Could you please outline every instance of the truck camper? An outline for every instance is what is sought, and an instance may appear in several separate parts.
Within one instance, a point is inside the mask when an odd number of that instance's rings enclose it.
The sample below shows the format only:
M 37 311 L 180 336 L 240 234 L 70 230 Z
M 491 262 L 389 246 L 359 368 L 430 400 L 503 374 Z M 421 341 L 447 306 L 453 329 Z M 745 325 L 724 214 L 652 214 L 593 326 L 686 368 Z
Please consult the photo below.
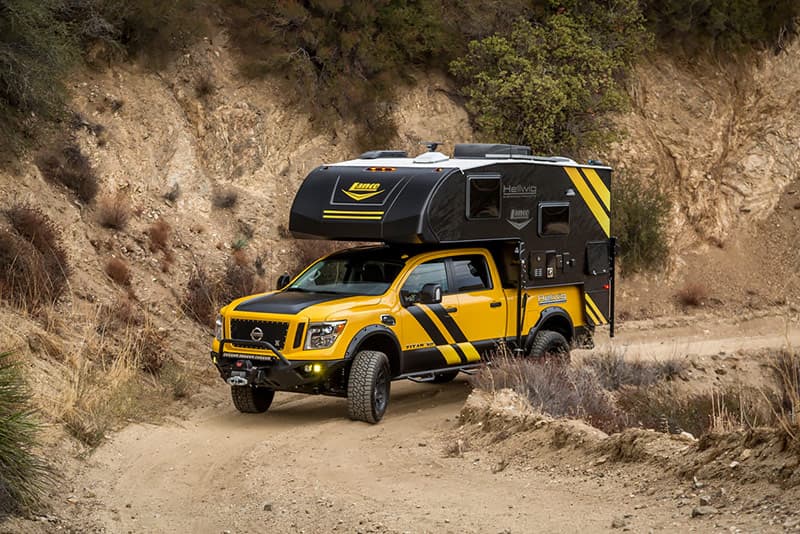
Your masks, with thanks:
M 457 144 L 451 158 L 437 151 L 433 142 L 428 151 L 411 159 L 404 151 L 388 150 L 366 152 L 356 159 L 317 167 L 307 176 L 296 194 L 290 213 L 290 230 L 296 237 L 378 243 L 335 252 L 313 263 L 293 279 L 281 277 L 274 292 L 240 298 L 221 309 L 210 354 L 223 379 L 230 385 L 234 404 L 242 412 L 267 411 L 276 390 L 344 396 L 350 418 L 375 423 L 382 418 L 388 405 L 391 381 L 401 379 L 441 383 L 481 367 L 502 344 L 521 357 L 568 359 L 570 347 L 591 346 L 595 327 L 608 324 L 613 335 L 614 279 L 614 239 L 610 236 L 611 168 L 594 162 L 584 165 L 564 157 L 535 157 L 526 146 L 495 144 Z

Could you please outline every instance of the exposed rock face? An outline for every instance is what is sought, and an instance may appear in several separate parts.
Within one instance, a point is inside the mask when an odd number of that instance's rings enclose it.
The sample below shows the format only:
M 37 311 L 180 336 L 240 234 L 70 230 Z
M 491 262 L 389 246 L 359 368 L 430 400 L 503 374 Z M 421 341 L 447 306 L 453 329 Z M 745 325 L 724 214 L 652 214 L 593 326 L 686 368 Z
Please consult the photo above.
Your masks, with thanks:
M 620 118 L 619 123 L 627 129 L 627 136 L 612 149 L 611 158 L 616 167 L 655 181 L 675 200 L 672 233 L 678 248 L 700 240 L 719 244 L 725 241 L 737 224 L 764 219 L 775 206 L 783 189 L 800 175 L 800 105 L 800 40 L 778 55 L 764 53 L 754 61 L 732 66 L 706 62 L 688 68 L 677 65 L 674 60 L 659 55 L 643 63 L 637 68 L 631 90 L 634 109 Z

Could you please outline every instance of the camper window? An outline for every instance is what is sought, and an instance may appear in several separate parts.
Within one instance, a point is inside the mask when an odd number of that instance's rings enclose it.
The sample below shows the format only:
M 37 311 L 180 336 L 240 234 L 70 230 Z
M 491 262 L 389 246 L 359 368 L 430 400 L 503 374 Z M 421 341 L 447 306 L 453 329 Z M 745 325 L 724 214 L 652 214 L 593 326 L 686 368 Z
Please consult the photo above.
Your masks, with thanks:
M 552 202 L 548 203 L 539 203 L 539 236 L 559 236 L 568 235 L 570 230 L 570 208 L 569 203 L 557 202 Z
M 454 285 L 457 292 L 474 291 L 478 291 L 492 288 L 491 280 L 488 272 L 488 268 L 484 257 L 479 255 L 473 256 L 461 256 L 453 258 L 452 262 Z
M 500 215 L 501 187 L 501 183 L 500 176 L 496 175 L 484 176 L 472 176 L 468 177 L 467 195 L 467 219 L 498 219 Z

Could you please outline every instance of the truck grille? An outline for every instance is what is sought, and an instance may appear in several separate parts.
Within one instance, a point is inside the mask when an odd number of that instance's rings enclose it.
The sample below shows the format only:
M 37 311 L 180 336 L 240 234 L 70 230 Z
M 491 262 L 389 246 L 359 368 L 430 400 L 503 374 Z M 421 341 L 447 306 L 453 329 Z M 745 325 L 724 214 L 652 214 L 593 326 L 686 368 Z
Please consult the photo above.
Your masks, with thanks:
M 232 343 L 233 346 L 241 348 L 264 348 L 255 343 L 246 342 L 252 339 L 251 334 L 257 327 L 261 330 L 263 334 L 261 341 L 265 341 L 271 343 L 279 350 L 283 349 L 289 326 L 288 322 L 265 321 L 238 319 L 231 319 L 231 338 L 239 341 Z

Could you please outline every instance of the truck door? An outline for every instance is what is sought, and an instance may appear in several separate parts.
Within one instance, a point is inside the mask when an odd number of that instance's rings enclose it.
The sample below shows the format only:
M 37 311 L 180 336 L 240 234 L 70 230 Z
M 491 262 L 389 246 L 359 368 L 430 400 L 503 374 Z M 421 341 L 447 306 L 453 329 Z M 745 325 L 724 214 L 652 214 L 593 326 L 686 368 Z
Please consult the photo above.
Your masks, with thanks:
M 456 309 L 458 305 L 458 297 L 451 292 L 448 283 L 446 261 L 443 257 L 420 264 L 414 268 L 403 283 L 400 290 L 400 297 L 403 305 L 398 315 L 402 328 L 400 340 L 403 352 L 402 373 L 407 373 L 445 368 L 451 365 L 460 365 L 463 359 L 452 345 L 453 341 L 451 337 L 446 335 L 447 330 L 441 322 L 433 308 L 440 309 Z M 427 305 L 420 302 L 419 295 L 425 284 L 438 284 L 442 290 L 442 300 L 440 304 Z
M 492 272 L 485 256 L 481 254 L 453 256 L 449 261 L 451 289 L 458 297 L 458 307 L 456 311 L 449 310 L 449 315 L 460 330 L 462 340 L 469 342 L 463 344 L 469 362 L 479 359 L 481 353 L 496 346 L 497 341 L 505 337 L 507 312 L 505 298 L 496 274 Z

